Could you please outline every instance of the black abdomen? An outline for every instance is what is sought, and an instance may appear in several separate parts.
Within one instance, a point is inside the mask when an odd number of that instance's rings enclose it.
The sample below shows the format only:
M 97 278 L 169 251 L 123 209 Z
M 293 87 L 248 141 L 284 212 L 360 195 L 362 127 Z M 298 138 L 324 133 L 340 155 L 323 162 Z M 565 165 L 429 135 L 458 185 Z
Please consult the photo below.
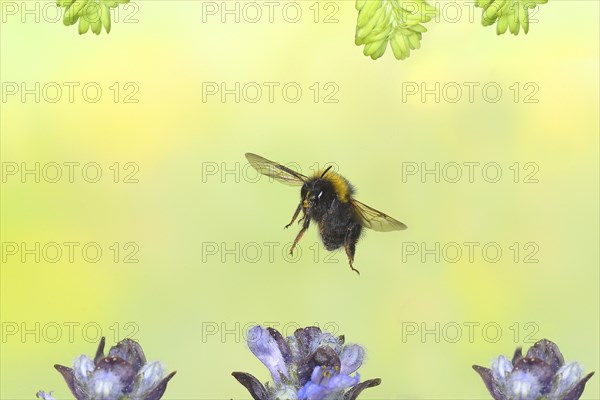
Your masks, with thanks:
M 326 249 L 330 251 L 343 247 L 346 242 L 346 236 L 350 235 L 352 239 L 357 240 L 360 234 L 362 226 L 355 222 L 350 203 L 342 203 L 336 200 L 329 209 L 318 222 L 320 234 L 321 238 Z

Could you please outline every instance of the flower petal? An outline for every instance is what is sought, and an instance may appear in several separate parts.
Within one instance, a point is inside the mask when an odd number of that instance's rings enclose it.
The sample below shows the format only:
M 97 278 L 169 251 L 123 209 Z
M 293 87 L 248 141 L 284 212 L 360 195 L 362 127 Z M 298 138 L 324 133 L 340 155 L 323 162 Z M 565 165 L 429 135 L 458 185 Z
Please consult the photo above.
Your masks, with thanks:
M 68 7 L 75 1 L 73 0 L 57 0 L 57 6 L 62 7 Z
M 529 382 L 533 384 L 538 383 L 540 394 L 547 394 L 550 390 L 551 385 L 554 374 L 550 365 L 540 359 L 526 357 L 521 359 L 515 364 L 511 378 L 514 384 L 518 386 L 517 382 Z M 534 386 L 529 390 L 537 390 Z M 534 379 L 530 380 L 529 376 L 533 377 Z
M 286 363 L 290 363 L 292 360 L 292 353 L 290 348 L 288 344 L 279 331 L 270 327 L 266 329 L 271 334 L 272 338 L 276 341 L 280 351 Z
M 96 353 L 94 357 L 94 363 L 96 363 L 101 360 L 104 356 L 105 341 L 105 337 L 101 337 L 100 341 L 97 348 Z
M 132 389 L 136 372 L 133 366 L 128 362 L 121 358 L 109 355 L 98 362 L 93 376 L 97 386 L 101 384 L 97 382 L 103 381 L 105 378 L 110 380 L 112 375 L 116 376 L 121 384 L 125 393 L 128 393 Z M 101 373 L 106 371 L 109 375 Z
M 99 34 L 101 33 L 102 23 L 100 19 L 98 19 L 90 23 L 92 31 L 92 32 L 98 35 Z
M 43 391 L 40 391 L 36 393 L 36 398 L 40 398 L 43 400 L 57 400 L 51 395 L 52 391 L 51 391 L 48 393 L 47 393 Z
M 143 396 L 142 400 L 158 400 L 161 398 L 165 391 L 167 387 L 168 382 L 171 380 L 176 373 L 176 371 L 174 371 L 161 380 L 161 382 L 150 392 L 144 397 Z
M 536 400 L 540 399 L 542 395 L 548 392 L 548 388 L 544 388 L 538 380 L 536 375 L 530 371 L 520 370 L 516 370 L 509 378 L 505 384 L 505 388 L 508 392 L 508 399 L 515 400 Z
M 341 370 L 341 362 L 339 357 L 336 351 L 330 347 L 324 346 L 316 349 L 316 351 L 308 358 L 317 366 L 322 366 L 332 368 L 337 370 Z
M 594 374 L 594 372 L 592 372 L 587 375 L 580 381 L 577 384 L 562 400 L 578 400 L 582 394 L 585 388 L 585 386 L 587 382 Z
M 135 398 L 146 396 L 145 395 L 149 392 L 163 379 L 164 373 L 164 369 L 161 363 L 157 361 L 154 361 L 143 366 L 136 375 L 135 379 L 134 388 L 131 395 Z
M 330 392 L 325 388 L 319 385 L 309 381 L 298 391 L 298 398 L 302 400 L 321 400 L 325 398 Z
M 75 0 L 65 11 L 63 17 L 63 23 L 67 26 L 75 24 L 79 18 L 82 10 L 88 2 L 88 0 Z
M 539 359 L 543 361 L 547 364 L 552 368 L 553 374 L 557 372 L 560 367 L 564 364 L 564 359 L 557 345 L 550 341 L 546 339 L 542 339 L 534 344 L 528 351 L 526 357 Z
M 344 347 L 339 357 L 340 358 L 341 366 L 340 373 L 344 374 L 349 375 L 357 370 L 361 366 L 364 359 L 365 351 L 361 346 L 355 344 L 351 344 Z
M 80 382 L 84 382 L 88 380 L 91 376 L 95 369 L 95 365 L 93 361 L 88 357 L 84 355 L 79 356 L 74 362 L 73 367 L 73 372 L 76 380 Z
M 247 373 L 241 372 L 233 372 L 232 375 L 237 380 L 249 391 L 254 400 L 267 400 L 268 396 L 267 392 L 265 388 L 260 381 L 259 381 L 252 375 Z
M 74 373 L 73 369 L 57 364 L 53 365 L 57 371 L 62 375 L 70 390 L 74 397 L 78 400 L 86 400 L 89 398 L 86 394 L 85 390 L 75 379 Z
M 247 344 L 252 352 L 269 370 L 275 382 L 281 382 L 281 374 L 289 378 L 286 364 L 278 343 L 267 329 L 260 326 L 255 326 L 249 330 L 247 338 Z
M 512 359 L 512 363 L 513 365 L 522 358 L 523 358 L 522 352 L 522 348 L 520 347 L 518 347 L 515 351 Z
M 360 394 L 365 389 L 377 386 L 381 383 L 381 379 L 377 378 L 359 383 L 351 388 L 348 392 L 345 393 L 343 400 L 355 400 Z
M 297 340 L 299 344 L 299 348 L 301 355 L 306 356 L 312 353 L 315 350 L 311 350 L 313 343 L 317 340 L 321 333 L 321 329 L 312 325 L 311 327 L 302 328 L 298 329 L 294 332 L 294 336 Z
M 492 396 L 494 400 L 504 400 L 504 396 L 502 394 L 500 390 L 494 383 L 491 369 L 476 365 L 471 366 L 480 376 L 489 392 Z
M 580 365 L 576 362 L 571 362 L 573 363 L 566 364 L 561 367 L 553 379 L 553 394 L 557 397 L 561 397 L 572 389 L 581 379 L 582 373 L 582 369 Z
M 87 32 L 89 29 L 90 23 L 89 25 L 89 20 L 83 17 L 79 19 L 79 21 L 78 30 L 79 34 L 83 34 Z
M 127 392 L 126 387 L 123 383 L 117 369 L 114 371 L 110 369 L 98 369 L 87 383 L 87 398 L 91 400 L 108 400 L 119 399 Z
M 505 382 L 507 378 L 513 370 L 513 365 L 505 356 L 501 355 L 494 360 L 491 367 L 492 375 L 497 381 L 501 382 Z
M 302 387 L 298 393 L 298 399 L 315 400 L 321 400 L 333 394 L 337 394 L 341 395 L 343 390 L 355 385 L 359 383 L 360 378 L 358 373 L 353 377 L 343 374 L 335 372 L 337 370 L 327 367 L 317 366 L 311 374 L 311 380 Z M 337 399 L 340 396 L 332 396 Z
M 341 362 L 335 350 L 327 346 L 318 348 L 313 354 L 303 359 L 298 364 L 297 369 L 298 381 L 301 386 L 305 385 L 311 378 L 312 375 L 317 367 L 327 367 L 339 371 L 341 368 Z
M 128 362 L 134 368 L 135 372 L 139 371 L 144 364 L 146 364 L 146 359 L 143 351 L 140 345 L 135 341 L 131 339 L 124 339 L 110 349 L 108 356 L 113 357 L 117 357 Z
M 359 383 L 360 379 L 360 375 L 357 373 L 353 376 L 346 375 L 341 373 L 332 377 L 329 381 L 327 385 L 330 389 L 335 390 L 339 390 L 348 388 L 355 385 Z
M 343 343 L 343 338 L 333 336 L 330 332 L 322 332 L 320 328 L 312 326 L 305 328 L 297 329 L 294 333 L 294 337 L 289 339 L 290 344 L 293 350 L 294 356 L 296 360 L 300 360 L 309 356 L 315 352 L 320 347 L 327 346 L 332 348 L 339 353 Z

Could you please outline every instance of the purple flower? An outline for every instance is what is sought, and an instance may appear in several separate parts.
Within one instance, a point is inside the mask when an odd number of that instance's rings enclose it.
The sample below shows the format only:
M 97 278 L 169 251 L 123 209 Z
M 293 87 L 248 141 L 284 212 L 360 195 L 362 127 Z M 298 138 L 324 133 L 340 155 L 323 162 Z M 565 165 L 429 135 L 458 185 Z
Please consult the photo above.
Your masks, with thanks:
M 36 398 L 39 398 L 43 400 L 56 400 L 52 395 L 52 391 L 51 391 L 48 393 L 47 393 L 43 391 L 40 391 L 36 393 Z
M 582 377 L 582 370 L 578 363 L 574 362 L 565 364 L 564 359 L 558 347 L 552 342 L 546 339 L 542 339 L 529 349 L 524 358 L 519 347 L 515 352 L 512 361 L 501 355 L 494 360 L 490 369 L 476 365 L 472 366 L 480 375 L 494 400 L 537 400 L 542 398 L 552 400 L 578 400 L 584 391 L 586 383 L 594 373 Z
M 107 356 L 104 355 L 105 338 L 102 337 L 93 360 L 86 355 L 82 355 L 75 360 L 72 368 L 56 364 L 55 368 L 61 373 L 73 395 L 78 400 L 112 400 L 116 399 L 159 400 L 165 392 L 169 380 L 174 376 L 175 371 L 164 377 L 163 365 L 158 361 L 147 363 L 145 356 L 139 343 L 127 338 L 111 348 Z M 44 399 L 51 400 L 51 395 L 39 391 L 38 396 Z
M 373 379 L 360 383 L 359 373 L 351 376 L 362 364 L 364 357 L 364 349 L 357 344 L 345 345 L 343 336 L 337 337 L 316 327 L 310 327 L 296 330 L 293 336 L 285 338 L 275 329 L 256 326 L 250 329 L 248 336 L 248 346 L 255 355 L 269 370 L 274 382 L 265 386 L 250 374 L 234 371 L 233 376 L 247 389 L 255 400 L 289 399 L 294 400 L 321 400 L 325 398 L 337 398 L 347 400 L 355 400 L 363 390 L 380 384 L 380 379 Z
M 359 383 L 360 379 L 358 372 L 352 377 L 339 372 L 338 370 L 325 367 L 317 366 L 313 371 L 310 381 L 305 384 L 298 392 L 298 398 L 302 400 L 306 399 L 315 400 L 321 400 L 331 394 L 351 387 Z
M 259 326 L 255 326 L 249 330 L 247 343 L 252 352 L 269 370 L 275 382 L 281 382 L 281 378 L 289 378 L 286 360 L 289 362 L 291 358 L 290 350 L 285 345 L 285 341 L 279 332 L 271 328 L 263 328 Z

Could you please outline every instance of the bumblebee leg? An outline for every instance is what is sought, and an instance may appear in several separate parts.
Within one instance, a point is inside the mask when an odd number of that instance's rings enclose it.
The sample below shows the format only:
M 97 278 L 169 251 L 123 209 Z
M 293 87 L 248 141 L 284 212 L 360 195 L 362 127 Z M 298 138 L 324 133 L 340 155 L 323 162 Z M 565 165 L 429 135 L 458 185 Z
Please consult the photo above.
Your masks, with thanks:
M 305 232 L 308 228 L 310 223 L 310 219 L 305 219 L 304 223 L 302 228 L 297 235 L 290 250 L 290 255 L 293 255 L 293 251 L 296 246 L 303 236 Z
M 353 266 L 354 257 L 355 249 L 355 243 L 346 243 L 345 246 L 346 253 L 348 257 L 349 263 L 349 265 L 352 271 L 355 271 L 359 276 L 360 274 L 359 270 L 355 269 Z
M 292 218 L 292 219 L 289 224 L 287 224 L 284 228 L 286 229 L 293 224 L 293 223 L 297 218 L 299 214 L 302 209 L 302 203 L 300 203 L 297 208 Z
M 355 225 L 354 227 L 349 227 L 346 234 L 344 247 L 349 261 L 349 265 L 352 271 L 353 271 L 360 275 L 359 271 L 353 267 L 353 264 L 355 252 L 355 247 L 359 237 L 360 233 L 360 228 L 357 229 Z

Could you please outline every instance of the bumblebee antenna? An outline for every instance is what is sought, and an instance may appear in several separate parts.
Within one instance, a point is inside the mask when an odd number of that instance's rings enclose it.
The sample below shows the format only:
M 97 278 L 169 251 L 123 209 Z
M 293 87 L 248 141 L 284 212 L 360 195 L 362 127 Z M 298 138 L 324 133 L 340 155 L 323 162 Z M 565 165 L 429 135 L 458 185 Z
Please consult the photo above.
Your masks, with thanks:
M 332 168 L 332 165 L 331 165 L 325 169 L 320 178 L 321 179 L 325 176 L 328 171 Z

